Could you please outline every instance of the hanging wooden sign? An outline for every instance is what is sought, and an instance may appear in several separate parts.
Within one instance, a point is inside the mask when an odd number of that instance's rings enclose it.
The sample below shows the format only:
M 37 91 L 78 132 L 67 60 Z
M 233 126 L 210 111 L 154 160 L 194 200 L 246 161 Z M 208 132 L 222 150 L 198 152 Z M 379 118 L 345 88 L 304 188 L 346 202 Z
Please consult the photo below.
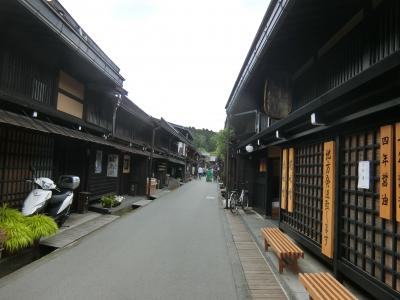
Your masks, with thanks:
M 286 209 L 287 205 L 287 186 L 288 158 L 288 153 L 287 149 L 283 149 L 282 154 L 282 168 L 281 187 L 281 209 Z
M 380 128 L 380 208 L 379 215 L 381 218 L 390 220 L 392 216 L 392 187 L 393 165 L 393 125 L 387 125 Z
M 288 189 L 287 187 L 288 193 L 288 197 L 287 195 L 288 201 L 288 212 L 291 212 L 292 214 L 294 207 L 294 148 L 290 148 L 289 151 L 289 158 L 288 167 L 289 171 L 288 176 Z
M 335 165 L 336 161 L 335 148 L 335 141 L 324 142 L 323 157 L 323 186 L 322 193 L 323 191 L 322 223 L 322 253 L 329 258 L 333 258 L 334 240 L 334 219 L 335 197 Z
M 400 123 L 397 123 L 395 129 L 395 140 L 396 138 L 395 149 L 396 153 L 395 157 L 396 161 L 395 160 L 396 172 L 396 181 L 396 218 L 397 222 L 400 222 Z

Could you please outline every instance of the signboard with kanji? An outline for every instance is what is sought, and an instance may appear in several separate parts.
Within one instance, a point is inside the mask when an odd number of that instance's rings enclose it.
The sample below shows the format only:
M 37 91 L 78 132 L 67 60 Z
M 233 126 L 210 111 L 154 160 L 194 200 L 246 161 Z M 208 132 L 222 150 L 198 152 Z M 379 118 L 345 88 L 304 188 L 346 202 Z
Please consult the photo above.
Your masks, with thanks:
M 292 214 L 294 207 L 294 167 L 294 148 L 290 148 L 289 151 L 289 160 L 288 165 L 289 169 L 288 180 L 288 189 L 287 187 L 288 194 L 287 199 L 288 197 L 288 212 L 291 212 Z
M 390 220 L 392 216 L 392 187 L 393 165 L 393 159 L 392 161 L 393 153 L 393 125 L 387 125 L 380 128 L 380 206 L 379 215 L 381 218 Z
M 333 258 L 334 240 L 334 219 L 335 197 L 335 165 L 336 161 L 335 148 L 335 141 L 324 142 L 323 155 L 323 191 L 322 224 L 322 253 L 329 258 Z
M 283 149 L 282 156 L 282 164 L 281 191 L 281 209 L 286 209 L 287 207 L 287 187 L 288 167 L 288 153 L 287 149 Z

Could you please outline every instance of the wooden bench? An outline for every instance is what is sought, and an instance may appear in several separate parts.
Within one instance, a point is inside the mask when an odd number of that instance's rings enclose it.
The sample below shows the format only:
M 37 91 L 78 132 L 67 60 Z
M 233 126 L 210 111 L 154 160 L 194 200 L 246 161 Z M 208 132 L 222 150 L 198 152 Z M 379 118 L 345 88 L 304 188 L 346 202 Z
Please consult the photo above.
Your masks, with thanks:
M 278 257 L 279 261 L 279 272 L 282 273 L 285 266 L 286 268 L 288 264 L 291 263 L 295 272 L 298 273 L 298 265 L 297 261 L 300 257 L 304 259 L 304 252 L 294 243 L 282 232 L 277 228 L 262 228 L 261 231 L 262 235 L 264 238 L 265 251 L 268 251 L 268 247 L 271 247 Z
M 358 299 L 353 295 L 340 283 L 329 273 L 304 273 L 299 275 L 300 282 L 302 283 L 309 294 L 310 299 L 317 300 L 334 300 L 338 299 L 343 300 L 353 300 Z

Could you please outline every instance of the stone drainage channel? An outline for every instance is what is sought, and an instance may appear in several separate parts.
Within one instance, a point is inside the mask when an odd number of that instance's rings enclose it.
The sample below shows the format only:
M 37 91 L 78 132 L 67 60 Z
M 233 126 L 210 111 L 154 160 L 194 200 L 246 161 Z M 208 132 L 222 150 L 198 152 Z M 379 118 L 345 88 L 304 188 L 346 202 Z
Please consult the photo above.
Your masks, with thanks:
M 25 249 L 14 255 L 0 259 L 0 278 L 4 277 L 33 262 L 57 250 L 74 244 L 80 239 L 110 223 L 125 214 L 134 212 L 138 208 L 145 206 L 153 200 L 147 200 L 143 199 L 138 199 L 128 205 L 124 205 L 111 211 L 103 211 L 104 214 L 90 211 L 85 214 L 71 214 L 57 234 L 40 241 L 39 245 Z

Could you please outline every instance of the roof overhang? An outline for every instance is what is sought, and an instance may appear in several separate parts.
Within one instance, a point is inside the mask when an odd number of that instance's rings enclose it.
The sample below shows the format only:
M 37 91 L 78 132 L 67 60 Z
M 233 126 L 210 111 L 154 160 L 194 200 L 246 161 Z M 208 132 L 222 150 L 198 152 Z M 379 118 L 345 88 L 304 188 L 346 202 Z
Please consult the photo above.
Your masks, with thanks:
M 49 2 L 40 0 L 16 0 L 21 5 L 28 11 L 38 20 L 53 32 L 61 41 L 78 54 L 93 65 L 110 80 L 118 86 L 122 86 L 124 79 L 119 73 L 119 68 L 108 57 L 83 30 L 62 6 L 58 1 L 53 1 Z
M 0 123 L 44 133 L 48 134 L 52 134 L 82 141 L 111 147 L 120 150 L 124 152 L 146 156 L 150 156 L 150 153 L 124 145 L 118 144 L 101 137 L 77 130 L 72 129 L 40 120 L 21 115 L 4 110 L 0 110 Z

